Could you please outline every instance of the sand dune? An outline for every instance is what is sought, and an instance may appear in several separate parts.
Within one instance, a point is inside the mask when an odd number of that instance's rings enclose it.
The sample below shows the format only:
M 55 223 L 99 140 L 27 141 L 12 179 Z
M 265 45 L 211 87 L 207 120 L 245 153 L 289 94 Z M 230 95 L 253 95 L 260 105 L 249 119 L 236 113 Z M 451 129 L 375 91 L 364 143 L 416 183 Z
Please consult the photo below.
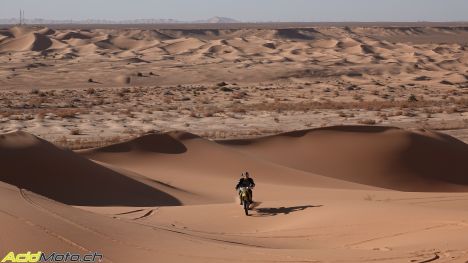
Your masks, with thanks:
M 83 74 L 97 74 L 87 68 L 76 68 L 83 64 L 78 62 L 95 63 L 95 60 L 109 62 L 104 69 L 111 64 L 113 69 L 128 70 L 126 60 L 138 56 L 145 56 L 146 66 L 140 66 L 141 70 L 154 71 L 162 71 L 157 79 L 140 79 L 139 85 L 164 85 L 196 83 L 203 84 L 224 81 L 251 83 L 288 80 L 291 76 L 312 82 L 315 78 L 301 73 L 301 69 L 307 69 L 319 66 L 329 71 L 347 75 L 354 70 L 350 66 L 372 67 L 376 64 L 387 65 L 387 69 L 373 74 L 359 80 L 342 78 L 348 82 L 359 84 L 372 84 L 372 78 L 381 76 L 380 72 L 387 72 L 389 77 L 388 81 L 409 84 L 400 78 L 403 70 L 391 68 L 396 63 L 412 69 L 417 63 L 427 69 L 448 73 L 467 74 L 462 70 L 465 66 L 464 47 L 465 43 L 455 36 L 466 34 L 466 30 L 460 27 L 432 29 L 415 27 L 403 28 L 384 27 L 380 28 L 364 27 L 348 28 L 332 27 L 259 29 L 154 29 L 150 30 L 136 29 L 79 29 L 55 30 L 44 27 L 16 27 L 0 30 L 0 53 L 21 53 L 26 59 L 42 54 L 51 54 L 57 69 L 64 67 L 71 68 L 66 82 L 54 82 L 59 87 L 72 87 L 81 81 L 79 77 Z M 33 78 L 25 78 L 22 74 L 2 81 L 3 86 L 28 87 L 45 83 L 27 80 L 56 72 L 50 69 L 46 72 L 38 70 L 27 72 Z M 250 60 L 248 67 L 238 67 L 239 74 L 228 74 L 216 65 L 222 64 L 226 67 L 230 67 L 230 63 L 246 60 Z M 126 86 L 130 83 L 114 82 L 116 76 L 110 75 L 113 70 L 102 70 L 102 79 L 108 80 L 101 84 L 108 86 Z M 182 68 L 195 67 L 193 74 L 185 74 Z M 281 68 L 281 63 L 293 63 L 295 67 Z M 432 85 L 441 86 L 441 77 L 432 81 Z M 454 85 L 466 85 L 463 81 L 448 81 Z M 416 72 L 405 69 L 404 73 L 415 74 L 414 78 L 418 77 Z M 272 69 L 276 69 L 274 74 L 261 74 Z M 444 36 L 447 42 L 433 42 Z M 4 71 L 12 68 L 6 63 Z M 70 54 L 70 48 L 79 51 Z M 181 62 L 184 66 L 176 65 L 177 61 Z M 331 81 L 325 77 L 320 81 Z M 115 62 L 116 58 L 120 59 L 121 63 Z M 245 68 L 255 68 L 246 72 Z
M 101 148 L 81 151 L 80 154 L 94 160 L 149 175 L 163 176 L 162 170 L 176 169 L 179 173 L 192 171 L 199 176 L 221 178 L 232 180 L 238 176 L 236 172 L 240 166 L 256 174 L 258 179 L 270 183 L 279 183 L 288 185 L 321 187 L 369 189 L 373 187 L 392 188 L 408 191 L 455 191 L 466 190 L 467 181 L 465 177 L 467 152 L 466 144 L 450 136 L 426 131 L 407 131 L 391 127 L 339 126 L 333 127 L 293 132 L 251 140 L 228 140 L 213 142 L 189 133 L 174 132 L 163 134 L 151 134 L 130 141 Z M 60 190 L 66 182 L 83 187 L 87 179 L 97 183 L 88 186 L 87 194 L 99 190 L 92 188 L 104 181 L 113 186 L 109 189 L 120 191 L 126 181 L 130 190 L 130 179 L 125 175 L 86 160 L 72 152 L 60 149 L 45 141 L 25 133 L 18 132 L 2 135 L 1 143 L 4 166 L 9 175 L 1 178 L 5 182 L 34 191 L 52 198 L 59 197 L 58 201 L 70 204 L 81 202 L 77 193 Z M 40 165 L 44 171 L 34 177 L 36 181 L 28 182 L 28 175 Z M 28 165 L 15 164 L 13 160 L 23 156 Z M 55 182 L 45 189 L 44 179 Z M 90 200 L 109 199 L 105 196 L 100 198 L 93 196 Z M 58 193 L 53 193 L 50 188 L 57 188 Z M 140 182 L 134 182 L 135 187 L 140 187 Z M 111 191 L 102 191 L 112 196 Z M 179 163 L 184 163 L 183 167 L 177 167 Z M 289 174 L 287 181 L 284 174 Z
M 467 191 L 468 181 L 466 177 L 468 154 L 466 144 L 448 136 L 427 131 L 416 131 L 412 132 L 382 127 L 339 127 L 320 129 L 303 132 L 294 132 L 272 137 L 247 141 L 220 141 L 224 144 L 229 145 L 243 152 L 275 162 L 289 167 L 368 185 L 407 191 Z
M 120 205 L 133 205 L 140 206 L 178 204 L 177 200 L 166 194 L 133 179 L 83 158 L 69 151 L 62 150 L 43 140 L 25 133 L 18 132 L 16 133 L 2 135 L 0 139 L 0 145 L 1 165 L 3 170 L 0 180 L 18 187 L 23 188 L 64 203 L 72 205 L 92 205 L 97 206 Z
M 8 32 L 12 35 L 10 36 L 17 38 L 27 34 L 29 34 L 38 30 L 44 30 L 45 28 L 24 27 L 19 26 L 15 26 L 6 31 Z
M 46 36 L 42 34 L 36 33 L 28 33 L 9 41 L 6 41 L 0 45 L 0 52 L 13 51 L 42 51 L 52 47 L 52 40 Z
M 101 252 L 106 262 L 143 262 L 150 257 L 172 262 L 216 262 L 228 260 L 259 261 L 310 261 L 345 260 L 355 262 L 366 260 L 384 260 L 392 262 L 429 260 L 434 257 L 456 260 L 466 259 L 466 210 L 460 208 L 466 205 L 466 194 L 454 192 L 464 189 L 468 183 L 462 171 L 466 171 L 467 145 L 449 136 L 425 131 L 406 131 L 388 127 L 344 126 L 301 131 L 255 139 L 220 141 L 210 141 L 189 133 L 179 132 L 146 135 L 123 143 L 73 153 L 59 148 L 30 134 L 19 132 L 0 135 L 0 148 L 2 172 L 0 186 L 0 220 L 7 234 L 15 234 L 16 239 L 8 241 L 8 249 L 37 251 Z M 257 182 L 254 197 L 258 202 L 249 217 L 244 216 L 238 204 L 233 203 L 233 186 L 241 170 L 250 170 Z M 399 186 L 411 191 L 444 189 L 447 193 L 430 193 L 400 192 L 373 187 L 368 185 L 395 187 L 397 179 L 406 182 Z M 312 170 L 322 170 L 322 175 L 313 174 Z M 447 182 L 459 184 L 449 189 Z M 358 181 L 364 184 L 351 183 L 346 181 Z
M 88 35 L 86 35 L 80 32 L 70 31 L 71 32 L 62 33 L 58 35 L 57 34 L 57 39 L 62 40 L 80 39 L 91 39 L 92 37 Z
M 170 54 L 179 54 L 188 52 L 195 49 L 199 48 L 205 44 L 204 42 L 198 39 L 194 38 L 188 38 L 184 39 L 171 42 L 165 46 L 161 47 Z
M 228 202 L 232 200 L 232 193 L 224 188 L 212 188 L 206 185 L 206 181 L 232 187 L 233 182 L 239 177 L 239 167 L 257 174 L 257 180 L 270 184 L 281 184 L 295 186 L 303 186 L 354 189 L 374 189 L 374 187 L 345 182 L 311 173 L 300 171 L 263 160 L 244 155 L 211 141 L 186 133 L 171 133 L 160 135 L 150 135 L 125 143 L 103 148 L 80 152 L 86 157 L 97 161 L 114 165 L 146 176 L 158 181 L 169 182 L 173 186 L 211 199 L 218 202 Z M 288 178 L 284 178 L 284 174 L 289 174 Z M 194 203 L 189 200 L 181 200 L 187 202 Z M 185 177 L 178 177 L 182 173 Z
M 18 26 L 0 29 L 0 223 L 0 256 L 10 251 L 66 251 L 82 253 L 93 251 L 104 253 L 104 262 L 146 262 L 150 259 L 165 262 L 468 262 L 468 195 L 468 166 L 466 88 L 468 84 L 467 28 L 463 26 L 330 26 L 204 27 L 174 25 L 167 28 L 87 28 Z M 235 184 L 243 171 L 249 171 L 257 183 L 253 197 L 255 202 L 247 218 L 236 199 Z M 446 131 L 459 139 L 426 129 L 408 129 L 426 127 Z M 82 150 L 72 151 L 55 145 L 65 145 Z

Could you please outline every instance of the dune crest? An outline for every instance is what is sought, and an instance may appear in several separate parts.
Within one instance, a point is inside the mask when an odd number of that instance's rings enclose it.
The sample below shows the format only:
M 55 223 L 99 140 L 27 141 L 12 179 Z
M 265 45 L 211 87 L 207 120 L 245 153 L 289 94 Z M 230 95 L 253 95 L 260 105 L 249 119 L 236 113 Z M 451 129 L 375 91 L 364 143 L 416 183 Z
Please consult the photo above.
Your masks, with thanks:
M 368 126 L 337 126 L 308 130 L 298 131 L 272 136 L 254 139 L 232 140 L 224 140 L 213 143 L 190 134 L 182 133 L 178 135 L 172 133 L 144 136 L 131 141 L 85 152 L 88 157 L 104 161 L 137 159 L 126 153 L 154 153 L 174 155 L 171 162 L 175 166 L 177 155 L 183 155 L 186 163 L 196 163 L 196 167 L 203 166 L 208 173 L 221 172 L 220 167 L 225 167 L 229 172 L 233 163 L 243 167 L 242 161 L 250 157 L 268 163 L 340 180 L 376 187 L 406 191 L 466 191 L 468 187 L 467 168 L 468 148 L 466 144 L 450 136 L 424 130 L 412 131 L 390 127 Z M 203 156 L 213 156 L 212 161 L 199 159 L 203 151 Z M 198 139 L 192 142 L 184 140 L 185 137 Z M 261 168 L 256 173 L 266 173 L 265 168 Z M 158 167 L 156 156 L 154 160 L 154 165 Z M 243 154 L 238 157 L 233 151 Z M 246 162 L 244 167 L 251 165 Z M 313 178 L 308 183 L 313 184 Z
M 150 134 L 139 137 L 130 141 L 96 149 L 93 149 L 94 152 L 130 152 L 132 151 L 145 153 L 144 152 L 160 153 L 171 154 L 179 154 L 183 153 L 187 150 L 182 141 L 189 139 L 197 138 L 199 137 L 191 133 L 181 132 L 171 132 L 160 134 Z
M 428 131 L 409 131 L 390 127 L 342 126 L 337 126 L 303 131 L 297 131 L 264 138 L 249 140 L 219 141 L 219 143 L 232 147 L 240 151 L 289 167 L 353 182 L 391 189 L 407 191 L 466 191 L 468 187 L 468 178 L 466 174 L 468 167 L 468 145 L 450 136 Z

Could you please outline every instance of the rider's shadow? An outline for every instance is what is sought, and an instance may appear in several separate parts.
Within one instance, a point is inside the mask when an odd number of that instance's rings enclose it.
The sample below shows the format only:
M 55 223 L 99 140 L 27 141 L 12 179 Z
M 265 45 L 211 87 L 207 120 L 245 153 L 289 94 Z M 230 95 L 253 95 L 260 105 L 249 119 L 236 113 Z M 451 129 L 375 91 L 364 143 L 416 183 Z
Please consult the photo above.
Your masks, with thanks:
M 322 205 L 306 205 L 304 206 L 285 207 L 273 208 L 259 208 L 255 209 L 256 213 L 251 216 L 255 216 L 262 217 L 269 216 L 275 216 L 281 214 L 285 215 L 289 214 L 293 212 L 302 211 L 309 208 L 322 207 Z

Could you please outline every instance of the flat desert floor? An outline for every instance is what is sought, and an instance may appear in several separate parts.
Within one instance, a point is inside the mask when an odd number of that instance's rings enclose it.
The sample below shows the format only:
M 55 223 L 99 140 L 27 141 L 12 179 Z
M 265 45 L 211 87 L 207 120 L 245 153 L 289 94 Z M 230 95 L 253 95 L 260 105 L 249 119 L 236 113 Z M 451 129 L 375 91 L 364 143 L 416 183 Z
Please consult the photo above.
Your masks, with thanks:
M 175 25 L 158 28 L 113 26 L 17 26 L 0 28 L 0 258 L 10 251 L 103 253 L 105 262 L 461 262 L 468 262 L 468 31 L 466 25 L 425 24 L 405 25 L 270 25 L 240 26 Z M 254 204 L 247 217 L 236 198 L 234 187 L 243 171 L 249 171 L 255 180 Z

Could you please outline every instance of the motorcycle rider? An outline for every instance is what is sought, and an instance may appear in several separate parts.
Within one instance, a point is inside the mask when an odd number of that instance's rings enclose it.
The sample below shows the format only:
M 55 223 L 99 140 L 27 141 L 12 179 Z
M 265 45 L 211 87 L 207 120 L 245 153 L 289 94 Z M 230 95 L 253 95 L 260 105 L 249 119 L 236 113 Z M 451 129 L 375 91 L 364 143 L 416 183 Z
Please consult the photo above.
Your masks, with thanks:
M 256 186 L 255 185 L 254 181 L 250 176 L 248 172 L 244 172 L 243 171 L 242 176 L 237 184 L 235 189 L 238 191 L 239 195 L 240 195 L 239 187 L 248 187 L 252 188 Z M 251 189 L 248 189 L 249 197 L 251 204 L 253 201 L 253 194 Z M 242 205 L 242 200 L 241 198 L 240 204 Z

